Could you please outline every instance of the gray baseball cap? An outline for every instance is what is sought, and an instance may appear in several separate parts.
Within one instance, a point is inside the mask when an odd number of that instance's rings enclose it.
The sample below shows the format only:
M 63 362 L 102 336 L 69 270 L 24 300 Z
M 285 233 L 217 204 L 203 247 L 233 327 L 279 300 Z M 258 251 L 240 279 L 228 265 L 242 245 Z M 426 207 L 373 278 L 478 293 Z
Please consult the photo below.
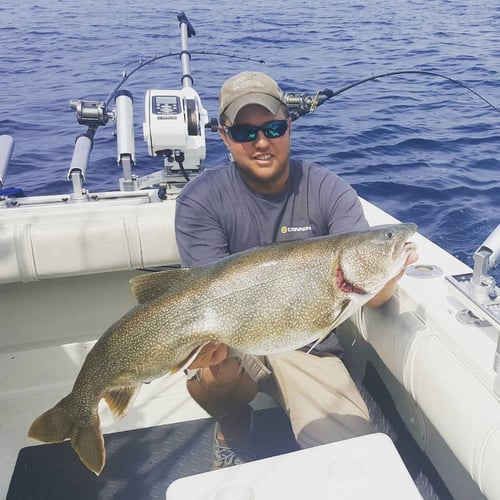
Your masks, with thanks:
M 220 94 L 219 105 L 219 116 L 225 115 L 230 122 L 233 123 L 238 112 L 245 106 L 251 104 L 257 104 L 263 106 L 274 115 L 278 112 L 280 105 L 286 104 L 284 94 L 275 80 L 262 72 L 250 71 L 245 71 L 231 77 L 222 85 Z

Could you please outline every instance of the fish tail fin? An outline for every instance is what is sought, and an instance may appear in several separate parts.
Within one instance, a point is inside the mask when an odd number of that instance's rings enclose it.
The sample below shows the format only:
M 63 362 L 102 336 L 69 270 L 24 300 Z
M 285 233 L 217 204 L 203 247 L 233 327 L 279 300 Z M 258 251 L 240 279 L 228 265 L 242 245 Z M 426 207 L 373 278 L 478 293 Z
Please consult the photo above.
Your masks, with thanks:
M 84 425 L 77 427 L 71 438 L 71 446 L 88 469 L 99 475 L 103 468 L 105 463 L 105 455 L 104 440 L 100 428 L 100 421 L 97 413 Z
M 123 417 L 125 415 L 135 399 L 135 398 L 139 391 L 141 386 L 133 386 L 125 387 L 117 389 L 110 390 L 105 393 L 104 398 L 110 409 L 113 413 L 119 417 Z
M 64 398 L 52 408 L 48 410 L 34 420 L 28 432 L 29 437 L 43 442 L 52 443 L 61 442 L 70 437 L 71 431 L 73 426 L 69 417 L 71 414 L 72 399 L 70 394 Z
M 97 413 L 94 415 L 90 414 L 87 419 L 82 413 L 75 416 L 75 403 L 71 393 L 53 407 L 35 419 L 28 432 L 28 437 L 47 443 L 57 443 L 69 438 L 73 449 L 88 468 L 98 475 L 104 466 L 105 458 L 104 442 L 100 428 L 100 421 Z

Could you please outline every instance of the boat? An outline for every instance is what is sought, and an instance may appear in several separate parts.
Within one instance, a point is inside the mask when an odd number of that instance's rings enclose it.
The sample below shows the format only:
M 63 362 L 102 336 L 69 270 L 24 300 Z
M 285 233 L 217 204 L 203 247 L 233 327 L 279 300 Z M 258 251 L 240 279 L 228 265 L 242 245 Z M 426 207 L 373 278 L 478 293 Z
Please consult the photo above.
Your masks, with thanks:
M 181 38 L 182 89 L 147 90 L 144 134 L 150 154 L 164 161 L 159 172 L 140 178 L 133 174 L 135 151 L 132 126 L 133 98 L 121 87 L 124 79 L 105 102 L 74 100 L 70 103 L 85 131 L 76 140 L 68 177 L 72 188 L 66 195 L 20 196 L 5 187 L 9 162 L 14 152 L 14 139 L 6 134 L 0 137 L 0 244 L 0 495 L 10 500 L 34 498 L 161 498 L 272 498 L 289 486 L 288 498 L 332 498 L 319 487 L 333 488 L 333 480 L 324 484 L 322 474 L 330 475 L 343 485 L 336 498 L 364 498 L 368 487 L 372 498 L 500 499 L 498 469 L 500 462 L 500 293 L 491 272 L 500 262 L 500 226 L 476 249 L 473 269 L 419 233 L 414 236 L 420 260 L 408 268 L 393 299 L 379 309 L 361 311 L 337 329 L 345 351 L 343 359 L 379 423 L 381 432 L 369 438 L 349 440 L 312 450 L 298 450 L 282 410 L 272 400 L 260 394 L 253 404 L 256 410 L 261 460 L 221 471 L 209 472 L 213 421 L 188 397 L 183 373 L 162 377 L 144 386 L 128 414 L 117 422 L 104 402 L 99 408 L 108 456 L 105 469 L 98 478 L 81 464 L 68 443 L 42 444 L 29 439 L 26 432 L 35 418 L 69 392 L 87 353 L 103 332 L 135 304 L 128 280 L 145 272 L 180 266 L 174 231 L 175 198 L 185 184 L 202 170 L 205 157 L 205 130 L 217 128 L 192 85 L 188 39 L 196 33 L 185 13 L 178 14 Z M 95 131 L 110 122 L 116 127 L 117 159 L 124 172 L 116 191 L 89 192 L 83 186 Z M 294 119 L 310 111 L 334 95 L 328 91 L 289 94 L 287 98 Z M 371 226 L 399 221 L 367 200 L 361 200 Z M 379 497 L 368 479 L 383 478 L 384 495 Z M 408 497 L 395 487 L 399 477 Z M 294 478 L 302 476 L 307 485 L 294 483 Z M 254 494 L 259 484 L 265 485 L 264 493 Z

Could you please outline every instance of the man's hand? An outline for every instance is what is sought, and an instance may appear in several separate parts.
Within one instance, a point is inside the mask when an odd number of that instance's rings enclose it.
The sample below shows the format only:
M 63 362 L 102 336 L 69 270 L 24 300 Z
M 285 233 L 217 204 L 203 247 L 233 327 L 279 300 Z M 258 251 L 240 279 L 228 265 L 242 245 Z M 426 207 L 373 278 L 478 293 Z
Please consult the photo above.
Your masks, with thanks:
M 403 270 L 396 276 L 387 283 L 382 290 L 366 303 L 370 307 L 375 308 L 380 306 L 386 302 L 394 295 L 399 279 L 403 276 L 407 266 L 411 265 L 418 260 L 418 255 L 415 253 L 411 253 L 408 257 L 405 263 Z
M 194 369 L 205 368 L 211 366 L 220 364 L 226 358 L 228 353 L 228 346 L 219 342 L 210 342 L 204 346 L 196 357 L 188 367 L 190 369 Z

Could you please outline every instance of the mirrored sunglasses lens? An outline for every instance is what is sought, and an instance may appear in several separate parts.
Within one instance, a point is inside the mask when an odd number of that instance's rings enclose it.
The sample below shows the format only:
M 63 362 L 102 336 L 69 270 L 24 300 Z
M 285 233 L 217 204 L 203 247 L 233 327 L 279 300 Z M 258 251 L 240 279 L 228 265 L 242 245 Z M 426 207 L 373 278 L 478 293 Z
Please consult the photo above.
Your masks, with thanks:
M 233 140 L 240 142 L 246 142 L 254 140 L 257 134 L 258 129 L 255 127 L 244 125 L 239 126 L 237 125 L 229 128 L 230 134 Z
M 283 136 L 287 130 L 288 126 L 288 120 L 276 120 L 278 121 L 273 121 L 266 124 L 261 127 L 249 125 L 234 125 L 234 126 L 225 128 L 226 132 L 230 135 L 233 140 L 237 142 L 248 142 L 253 141 L 256 139 L 259 129 L 263 132 L 266 137 L 271 139 Z
M 287 129 L 288 125 L 287 121 L 283 120 L 271 122 L 265 125 L 262 129 L 264 133 L 267 138 L 277 138 L 283 136 Z

